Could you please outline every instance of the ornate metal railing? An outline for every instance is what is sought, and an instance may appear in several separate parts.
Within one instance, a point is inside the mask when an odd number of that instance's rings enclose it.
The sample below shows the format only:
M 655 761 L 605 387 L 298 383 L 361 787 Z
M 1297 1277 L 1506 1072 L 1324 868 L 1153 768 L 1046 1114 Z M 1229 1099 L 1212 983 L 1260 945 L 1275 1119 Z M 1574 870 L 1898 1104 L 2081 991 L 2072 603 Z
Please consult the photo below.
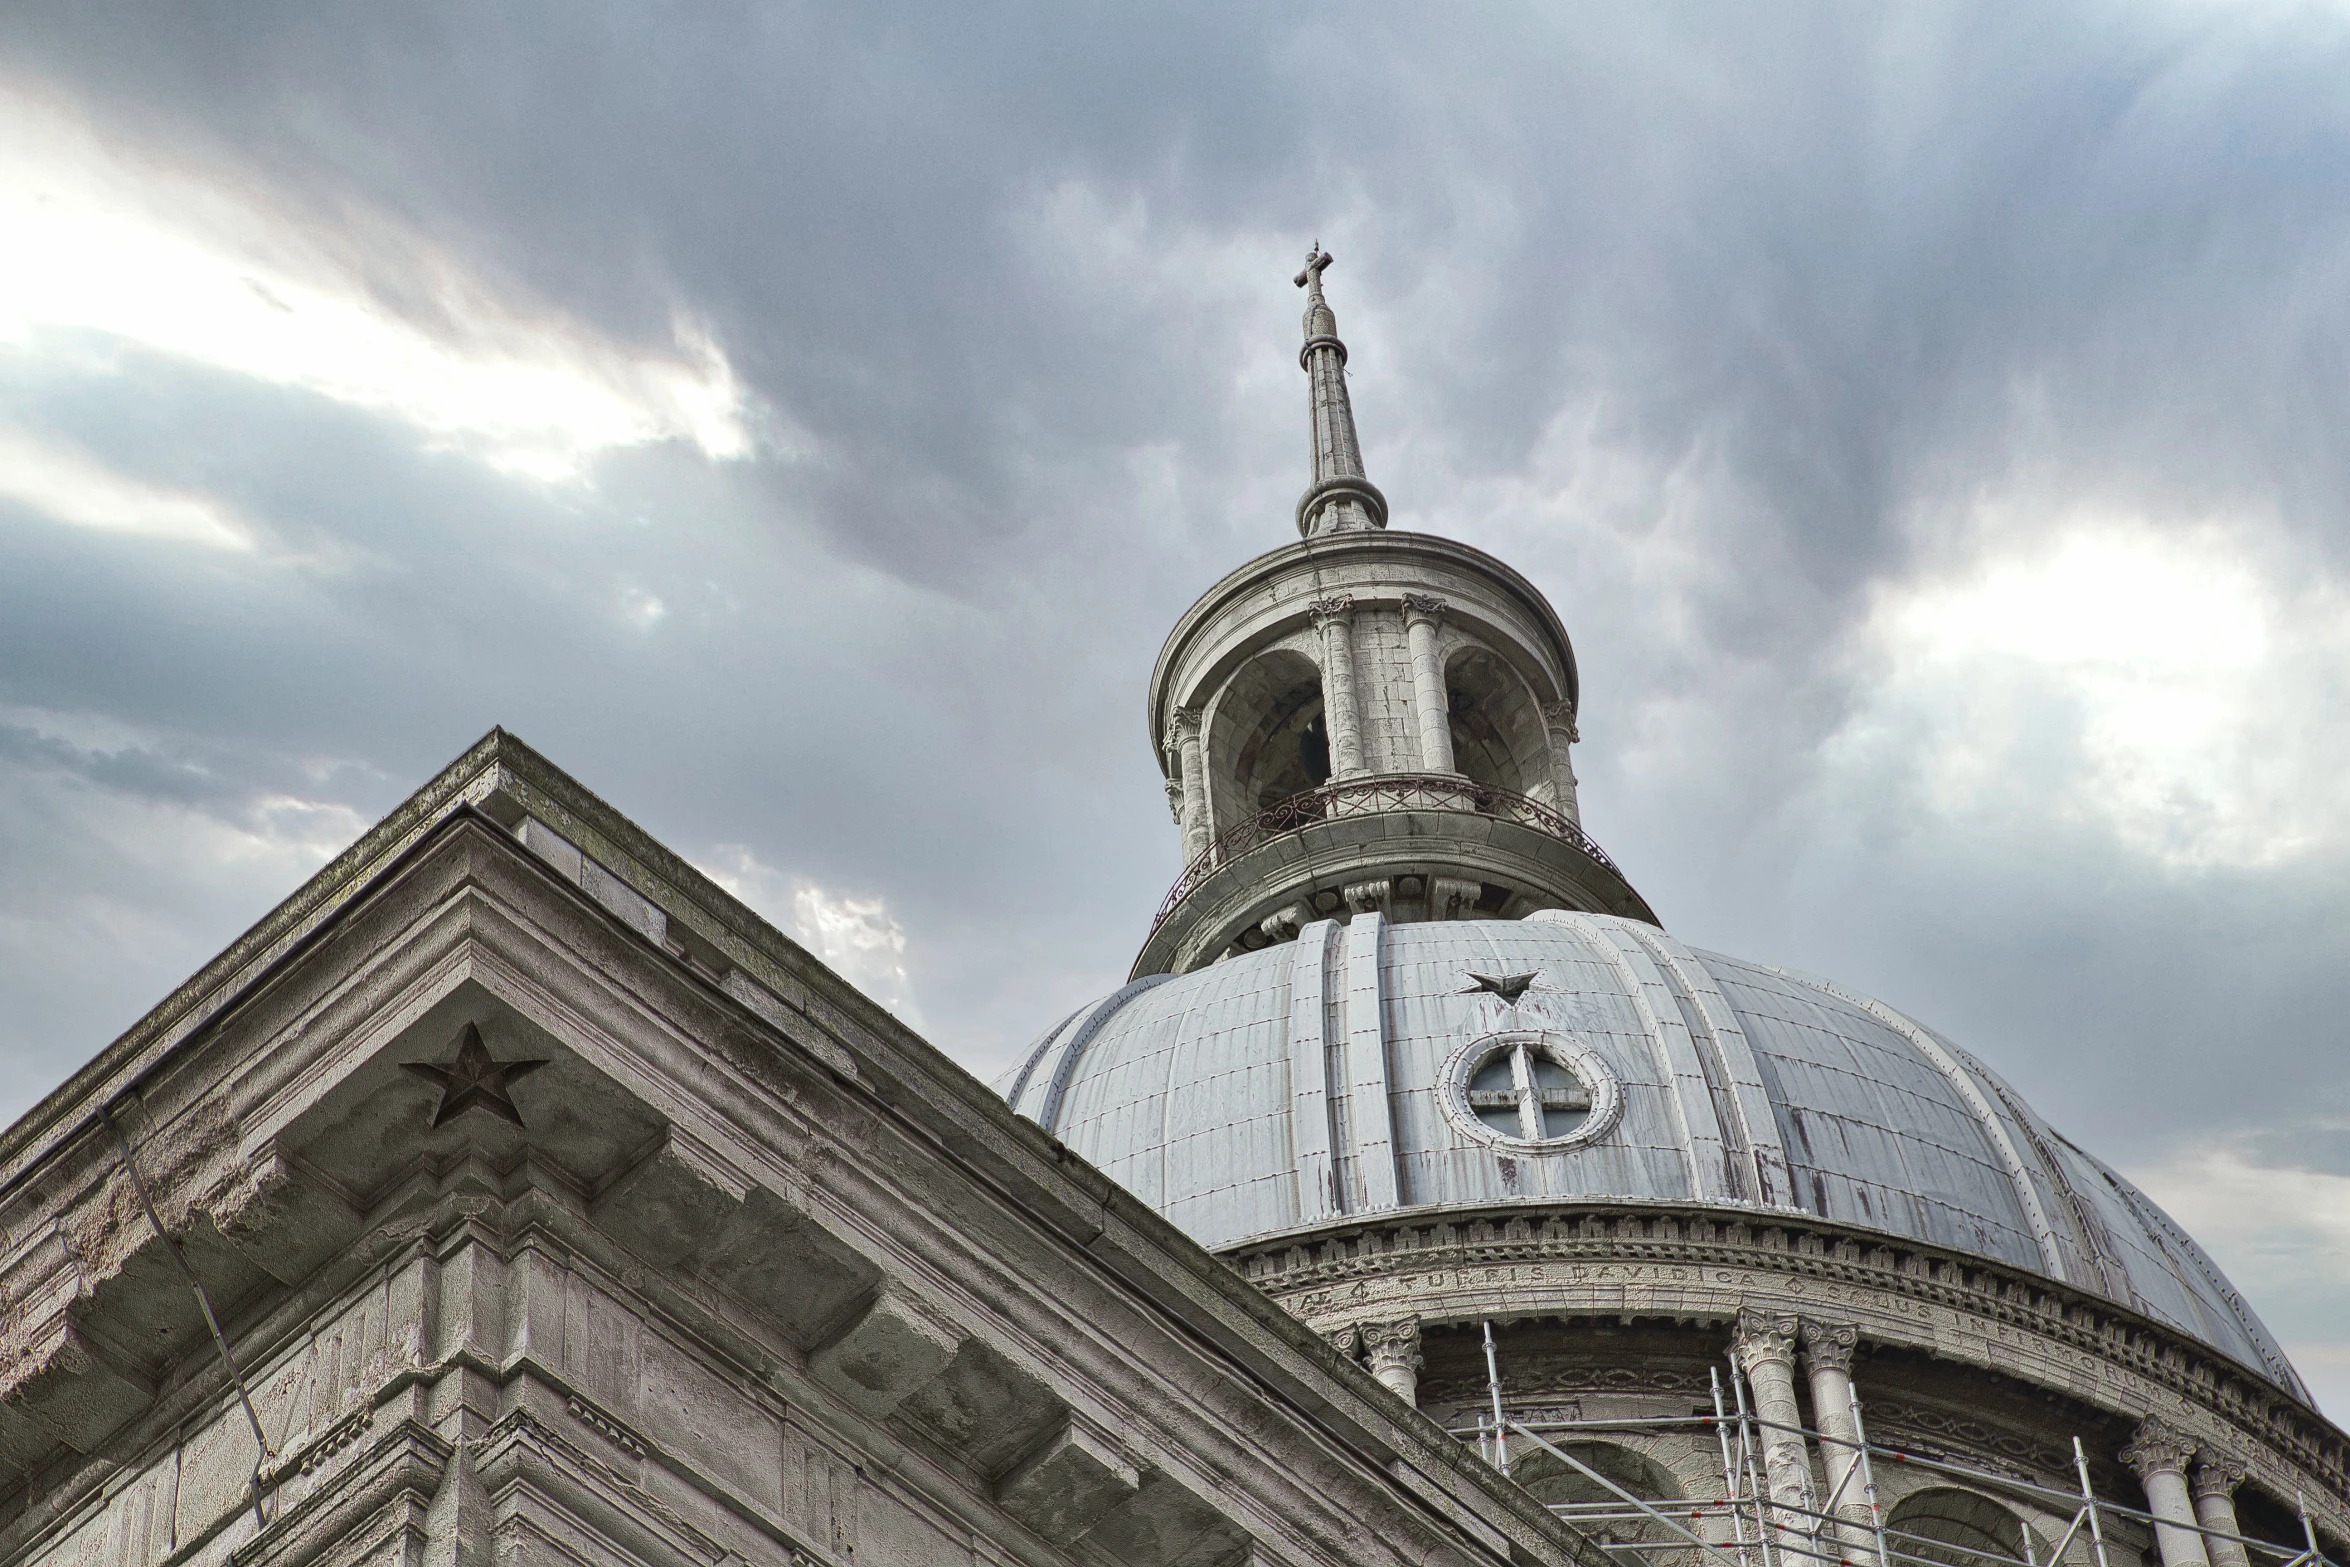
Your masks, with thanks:
M 1219 833 L 1199 856 L 1187 865 L 1164 900 L 1151 926 L 1154 931 L 1197 886 L 1221 867 L 1269 841 L 1327 820 L 1405 810 L 1440 810 L 1485 815 L 1528 827 L 1569 843 L 1613 873 L 1622 874 L 1610 857 L 1567 816 L 1538 800 L 1452 773 L 1379 774 L 1330 783 L 1289 797 Z

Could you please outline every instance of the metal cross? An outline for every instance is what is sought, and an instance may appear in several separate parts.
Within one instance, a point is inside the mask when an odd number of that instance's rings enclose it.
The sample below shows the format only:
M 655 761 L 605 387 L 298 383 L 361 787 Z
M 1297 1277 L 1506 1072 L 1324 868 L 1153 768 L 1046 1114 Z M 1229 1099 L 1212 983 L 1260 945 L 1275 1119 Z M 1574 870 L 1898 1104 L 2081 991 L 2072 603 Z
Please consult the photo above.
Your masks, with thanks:
M 1321 274 L 1335 259 L 1322 250 L 1317 239 L 1309 253 L 1309 257 L 1304 268 L 1294 279 L 1295 286 L 1309 288 L 1309 296 L 1319 296 L 1321 292 Z
M 1547 1139 L 1546 1111 L 1587 1111 L 1592 1107 L 1588 1091 L 1570 1075 L 1570 1086 L 1550 1087 L 1538 1083 L 1535 1064 L 1543 1058 L 1534 1044 L 1521 1040 L 1510 1045 L 1511 1089 L 1468 1090 L 1467 1101 L 1473 1110 L 1516 1108 L 1522 1139 L 1537 1142 Z

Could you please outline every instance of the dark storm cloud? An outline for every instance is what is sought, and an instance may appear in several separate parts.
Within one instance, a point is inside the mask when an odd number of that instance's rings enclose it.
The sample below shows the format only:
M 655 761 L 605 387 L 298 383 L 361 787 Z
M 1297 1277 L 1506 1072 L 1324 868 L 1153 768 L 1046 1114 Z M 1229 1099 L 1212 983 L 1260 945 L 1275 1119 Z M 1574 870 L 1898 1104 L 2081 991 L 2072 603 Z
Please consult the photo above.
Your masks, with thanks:
M 4 422 L 236 508 L 260 542 L 243 555 L 70 530 L 0 503 L 0 807 L 12 904 L 82 897 L 87 918 L 1 924 L 23 1105 L 286 890 L 320 820 L 291 830 L 260 802 L 294 798 L 372 818 L 493 721 L 508 724 L 684 852 L 887 899 L 930 1032 L 979 1069 L 1121 974 L 1175 858 L 1138 706 L 1159 636 L 1214 576 L 1288 536 L 1304 437 L 1290 268 L 1317 234 L 1341 256 L 1331 279 L 1371 464 L 1398 517 L 1494 548 L 1553 593 L 1584 661 L 1587 817 L 1670 923 L 1689 939 L 1873 989 L 1971 1045 L 2085 1141 L 2125 1166 L 2224 1132 L 2278 1166 L 2340 1170 L 2342 950 L 2350 919 L 2341 836 L 2244 863 L 2165 862 L 2017 779 L 1968 817 L 1936 806 L 1949 748 L 1855 746 L 1853 735 L 1916 722 L 1866 652 L 1888 600 L 2087 508 L 2180 541 L 2220 517 L 2289 540 L 2312 583 L 2345 571 L 2350 405 L 2350 22 L 2319 9 L 1698 7 L 1525 11 L 577 5 L 439 8 L 87 5 L 0 17 L 0 72 L 77 105 L 123 142 L 259 194 L 430 334 L 449 324 L 431 275 L 366 236 L 399 224 L 531 312 L 666 353 L 677 320 L 704 323 L 758 403 L 759 454 L 715 463 L 680 441 L 606 453 L 586 483 L 523 483 L 381 412 L 135 350 L 93 363 L 0 352 Z M 217 829 L 257 848 L 217 878 L 164 846 Z M 2071 756 L 2080 720 L 2057 713 L 2047 756 Z

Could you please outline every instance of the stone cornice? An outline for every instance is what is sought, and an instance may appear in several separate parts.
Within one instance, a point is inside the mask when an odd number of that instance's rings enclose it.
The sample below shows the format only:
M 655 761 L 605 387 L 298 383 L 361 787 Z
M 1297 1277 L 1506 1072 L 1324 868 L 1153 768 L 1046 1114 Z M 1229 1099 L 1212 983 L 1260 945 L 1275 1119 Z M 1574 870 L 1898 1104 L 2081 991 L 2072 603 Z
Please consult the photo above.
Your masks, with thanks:
M 1369 1222 L 1362 1218 L 1231 1247 L 1224 1253 L 1247 1277 L 1313 1323 L 1325 1312 L 1417 1312 L 1432 1323 L 1495 1315 L 1643 1315 L 1731 1323 L 1751 1296 L 1857 1323 L 1862 1339 L 1986 1365 L 2116 1413 L 2139 1418 L 2161 1409 L 2276 1456 L 2265 1481 L 2288 1497 L 2297 1486 L 2327 1496 L 2330 1528 L 2350 1529 L 2350 1437 L 2261 1375 L 2192 1338 L 2125 1308 L 2026 1270 L 1800 1214 L 1745 1216 L 1671 1203 L 1602 1202 L 1418 1211 Z

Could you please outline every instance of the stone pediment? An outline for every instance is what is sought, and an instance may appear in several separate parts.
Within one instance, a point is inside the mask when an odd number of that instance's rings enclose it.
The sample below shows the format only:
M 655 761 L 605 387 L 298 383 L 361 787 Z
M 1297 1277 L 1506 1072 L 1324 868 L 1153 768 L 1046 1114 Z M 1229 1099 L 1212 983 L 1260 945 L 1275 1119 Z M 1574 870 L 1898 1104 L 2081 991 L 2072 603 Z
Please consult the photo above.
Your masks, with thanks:
M 754 916 L 510 737 L 493 734 L 0 1140 L 0 1558 L 136 1566 L 233 1554 L 242 1562 L 417 1558 L 430 1545 L 580 1561 L 1060 1561 L 1565 1561 L 1579 1541 L 1295 1322 Z M 520 1123 L 478 1103 L 434 1124 L 448 1087 L 412 1062 L 456 1070 L 469 1029 L 492 1063 L 543 1062 L 493 1085 Z M 187 1275 L 199 1281 L 250 1397 L 259 1443 Z

